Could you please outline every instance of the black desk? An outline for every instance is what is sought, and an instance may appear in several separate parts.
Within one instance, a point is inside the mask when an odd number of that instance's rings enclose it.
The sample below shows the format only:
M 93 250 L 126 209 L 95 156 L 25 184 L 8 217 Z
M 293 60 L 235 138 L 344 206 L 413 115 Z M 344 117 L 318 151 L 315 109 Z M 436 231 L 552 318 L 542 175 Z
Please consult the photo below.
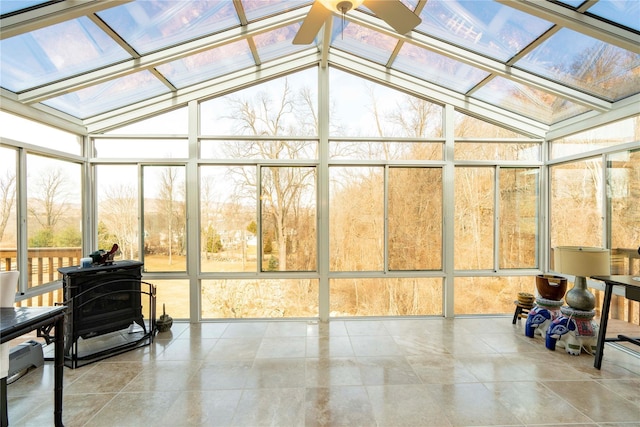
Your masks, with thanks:
M 64 317 L 66 306 L 56 307 L 34 307 L 0 308 L 0 344 L 10 341 L 32 331 L 51 326 L 55 328 L 54 373 L 54 423 L 56 427 L 63 426 L 62 417 L 63 396 L 64 338 Z M 2 426 L 8 426 L 7 403 L 7 377 L 1 380 L 2 393 L 4 398 L 2 404 L 2 412 L 0 419 Z
M 616 338 L 606 338 L 606 331 L 613 288 L 615 286 L 623 286 L 625 289 L 625 297 L 636 301 L 640 301 L 640 281 L 633 280 L 634 276 L 628 275 L 614 275 L 610 276 L 592 276 L 593 279 L 599 280 L 605 282 L 605 294 L 602 307 L 600 325 L 594 367 L 600 370 L 602 361 L 605 342 L 626 341 L 631 342 L 640 346 L 640 338 L 633 338 L 621 335 Z

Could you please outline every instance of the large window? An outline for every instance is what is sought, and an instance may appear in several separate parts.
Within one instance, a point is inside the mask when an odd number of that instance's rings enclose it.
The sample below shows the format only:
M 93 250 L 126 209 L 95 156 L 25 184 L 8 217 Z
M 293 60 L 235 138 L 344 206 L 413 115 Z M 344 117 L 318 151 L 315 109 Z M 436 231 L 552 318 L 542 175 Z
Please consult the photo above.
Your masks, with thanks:
M 621 274 L 640 275 L 640 255 L 637 251 L 640 247 L 640 192 L 640 149 L 631 151 L 625 151 L 607 156 L 607 207 L 610 220 L 609 232 L 610 238 L 610 246 L 612 253 L 612 274 Z
M 329 201 L 330 221 L 329 225 L 330 237 L 330 266 L 332 271 L 382 271 L 384 267 L 384 212 L 383 167 L 332 167 L 330 171 L 330 196 Z
M 539 192 L 539 170 L 532 168 L 500 168 L 499 185 L 499 201 L 498 226 L 499 248 L 499 268 L 506 269 L 538 268 L 538 242 L 539 234 L 538 230 Z
M 494 268 L 494 213 L 495 209 L 494 190 L 495 169 L 488 167 L 457 167 L 455 174 L 455 188 L 454 192 L 455 210 L 454 269 L 459 270 L 485 270 Z
M 550 168 L 550 183 L 551 187 L 550 202 L 551 211 L 550 234 L 550 243 L 552 248 L 561 245 L 602 247 L 603 215 L 602 205 L 604 188 L 602 184 L 602 159 L 598 157 L 590 159 L 555 165 Z
M 202 272 L 256 272 L 258 263 L 257 197 L 255 186 L 256 180 L 256 166 L 213 166 L 209 165 L 200 167 L 200 267 Z
M 80 164 L 27 153 L 26 159 L 27 179 L 27 235 L 28 255 L 27 288 L 54 281 L 58 278 L 57 268 L 69 265 L 75 265 L 81 255 L 82 237 L 82 195 L 79 184 L 82 180 Z
M 6 165 L 4 171 L 0 171 L 0 210 L 0 242 L 1 266 L 2 271 L 18 270 L 17 259 L 18 226 L 17 217 L 17 150 L 10 148 L 0 147 L 0 156 L 3 160 L 3 166 Z
M 388 216 L 389 220 L 388 229 L 389 270 L 442 270 L 442 172 L 440 168 L 411 168 L 395 167 L 388 170 Z
M 186 191 L 185 168 L 181 166 L 144 166 L 142 174 L 143 178 L 143 193 L 144 215 L 143 219 L 144 241 L 144 270 L 152 272 L 175 271 L 186 271 L 187 254 L 186 211 Z
M 423 278 L 413 277 L 411 278 L 357 278 L 331 279 L 330 284 L 330 312 L 332 317 L 349 316 L 399 316 L 422 315 L 442 315 L 442 278 Z
M 201 292 L 202 317 L 207 319 L 216 318 L 271 318 L 294 317 L 318 317 L 318 281 L 314 279 L 285 279 L 263 278 L 261 279 L 234 279 L 202 280 Z
M 316 167 L 266 167 L 261 169 L 261 237 L 263 259 L 261 271 L 316 271 L 316 246 L 317 241 L 316 224 Z
M 136 165 L 100 165 L 95 167 L 96 175 L 96 189 L 98 232 L 98 244 L 95 249 L 109 250 L 114 243 L 118 243 L 120 252 L 117 259 L 140 260 L 139 245 L 140 241 L 139 222 L 139 202 L 138 169 Z

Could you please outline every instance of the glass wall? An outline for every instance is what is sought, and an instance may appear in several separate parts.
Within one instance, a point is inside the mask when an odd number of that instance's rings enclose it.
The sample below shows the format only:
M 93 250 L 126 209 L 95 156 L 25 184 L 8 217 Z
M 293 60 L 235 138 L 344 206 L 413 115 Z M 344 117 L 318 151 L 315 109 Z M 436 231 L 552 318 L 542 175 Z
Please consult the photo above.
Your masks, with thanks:
M 550 242 L 552 247 L 568 245 L 573 246 L 602 246 L 603 228 L 603 212 L 602 208 L 604 187 L 602 183 L 602 157 L 565 163 L 551 166 L 549 172 L 551 192 L 550 197 L 551 220 L 550 227 Z
M 612 254 L 612 274 L 619 274 L 640 275 L 640 202 L 640 149 L 612 154 L 606 157 L 607 173 L 607 187 L 606 191 L 607 201 L 607 217 L 610 218 L 608 234 L 611 238 L 607 246 L 611 248 Z
M 441 316 L 451 308 L 454 315 L 512 313 L 517 292 L 535 292 L 535 275 L 546 271 L 550 249 L 558 245 L 611 246 L 615 270 L 640 275 L 640 258 L 632 253 L 640 243 L 638 200 L 640 195 L 639 152 L 627 148 L 637 120 L 624 121 L 618 145 L 603 140 L 594 145 L 582 143 L 565 155 L 571 136 L 548 144 L 557 151 L 546 170 L 542 160 L 545 142 L 334 69 L 329 74 L 330 103 L 318 102 L 318 70 L 313 68 L 239 91 L 203 101 L 93 136 L 87 157 L 42 148 L 25 147 L 4 138 L 0 153 L 9 162 L 0 182 L 3 192 L 2 269 L 30 268 L 24 289 L 57 281 L 57 267 L 77 264 L 81 255 L 119 243 L 118 258 L 144 261 L 144 279 L 158 286 L 158 304 L 176 319 L 254 318 L 339 316 Z M 543 201 L 548 195 L 549 241 L 543 241 Z M 88 208 L 90 223 L 83 219 L 83 193 L 96 205 Z M 17 188 L 26 188 L 22 213 Z M 446 135 L 444 122 L 453 121 L 453 135 Z M 21 215 L 27 224 L 23 236 L 17 225 Z M 320 118 L 329 116 L 329 126 L 318 126 Z M 86 193 L 82 191 L 86 178 L 91 184 Z M 85 178 L 83 164 L 91 166 Z
M 0 177 L 1 214 L 0 223 L 0 271 L 15 270 L 20 271 L 17 300 L 19 305 L 52 305 L 63 300 L 60 290 L 43 294 L 46 285 L 59 279 L 58 268 L 78 264 L 82 253 L 83 225 L 83 172 L 81 155 L 83 139 L 75 135 L 38 123 L 2 112 L 0 116 L 0 126 L 2 170 Z
M 0 156 L 3 160 L 4 171 L 0 172 L 0 194 L 2 198 L 1 203 L 2 213 L 0 225 L 0 253 L 1 271 L 13 271 L 18 270 L 17 259 L 18 235 L 17 222 L 17 169 L 18 151 L 9 147 L 0 147 Z

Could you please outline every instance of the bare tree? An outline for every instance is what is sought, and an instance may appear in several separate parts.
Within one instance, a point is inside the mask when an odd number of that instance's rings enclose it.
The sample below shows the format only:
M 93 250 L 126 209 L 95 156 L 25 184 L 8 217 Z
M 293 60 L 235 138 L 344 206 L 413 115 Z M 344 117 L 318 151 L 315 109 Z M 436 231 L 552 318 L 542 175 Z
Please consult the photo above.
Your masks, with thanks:
M 137 200 L 137 193 L 134 187 L 126 184 L 122 184 L 117 187 L 110 187 L 106 192 L 105 200 L 100 204 L 101 216 L 101 220 L 106 226 L 110 233 L 114 235 L 123 254 L 128 254 L 128 259 L 134 259 L 139 239 L 137 217 L 138 219 Z
M 68 211 L 68 199 L 70 195 L 70 191 L 68 187 L 69 181 L 62 169 L 51 169 L 40 172 L 34 182 L 30 187 L 31 191 L 30 200 L 28 211 L 31 217 L 40 227 L 44 231 L 52 235 L 56 227 Z
M 0 241 L 2 241 L 7 224 L 15 205 L 16 189 L 16 176 L 14 172 L 7 170 L 4 176 L 0 178 L 0 201 L 1 205 L 0 208 L 1 212 L 0 223 Z
M 178 167 L 167 167 L 162 170 L 160 177 L 159 202 L 159 206 L 164 216 L 167 238 L 168 264 L 171 265 L 174 252 L 181 253 L 184 248 L 184 231 L 185 207 L 184 198 L 180 197 L 184 195 L 184 182 L 181 178 Z M 178 248 L 174 248 L 174 241 L 178 244 Z
M 236 121 L 238 133 L 260 136 L 271 136 L 317 134 L 317 116 L 310 91 L 304 89 L 298 93 L 294 93 L 285 78 L 281 95 L 275 98 L 265 92 L 259 93 L 254 99 L 229 98 L 230 117 Z M 271 228 L 278 248 L 278 270 L 287 270 L 288 256 L 287 240 L 297 227 L 294 213 L 301 199 L 310 186 L 315 186 L 315 168 L 307 167 L 269 167 L 263 169 L 261 185 L 261 199 L 263 206 L 263 240 Z M 234 158 L 269 159 L 292 159 L 301 158 L 308 150 L 309 142 L 284 138 L 271 140 L 261 140 L 240 145 L 232 144 L 227 146 L 228 155 Z M 238 168 L 232 170 L 232 177 L 239 191 L 255 198 L 256 178 L 245 169 Z

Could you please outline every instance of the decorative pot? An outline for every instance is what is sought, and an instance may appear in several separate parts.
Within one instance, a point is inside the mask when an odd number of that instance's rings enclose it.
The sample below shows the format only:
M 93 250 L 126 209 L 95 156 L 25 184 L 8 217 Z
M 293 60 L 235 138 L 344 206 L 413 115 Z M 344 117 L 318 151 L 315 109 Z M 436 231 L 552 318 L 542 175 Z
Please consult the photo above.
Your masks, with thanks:
M 542 298 L 550 300 L 555 300 L 557 301 L 562 300 L 565 294 L 567 286 L 567 279 L 561 276 L 547 275 L 538 275 L 536 278 L 536 287 L 539 294 Z
M 172 325 L 173 321 L 173 320 L 170 316 L 166 314 L 165 310 L 165 306 L 163 303 L 163 313 L 157 321 L 156 324 L 157 330 L 160 332 L 165 332 L 169 331 Z

